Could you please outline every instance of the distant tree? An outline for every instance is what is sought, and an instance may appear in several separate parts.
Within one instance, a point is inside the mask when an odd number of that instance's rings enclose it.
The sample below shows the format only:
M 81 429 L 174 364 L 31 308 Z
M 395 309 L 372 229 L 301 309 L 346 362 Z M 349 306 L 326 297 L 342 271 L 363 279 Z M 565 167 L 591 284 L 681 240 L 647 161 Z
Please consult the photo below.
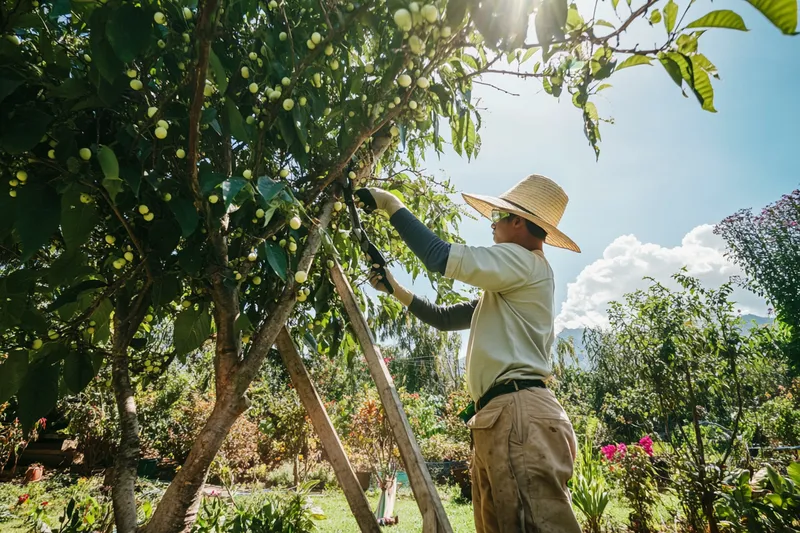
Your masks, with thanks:
M 778 319 L 790 328 L 791 338 L 787 351 L 791 365 L 795 373 L 800 372 L 800 188 L 784 196 L 776 202 L 767 206 L 756 216 L 751 209 L 742 210 L 726 218 L 716 227 L 715 232 L 723 237 L 729 246 L 729 257 L 743 268 L 748 277 L 745 284 L 767 299 L 774 307 Z

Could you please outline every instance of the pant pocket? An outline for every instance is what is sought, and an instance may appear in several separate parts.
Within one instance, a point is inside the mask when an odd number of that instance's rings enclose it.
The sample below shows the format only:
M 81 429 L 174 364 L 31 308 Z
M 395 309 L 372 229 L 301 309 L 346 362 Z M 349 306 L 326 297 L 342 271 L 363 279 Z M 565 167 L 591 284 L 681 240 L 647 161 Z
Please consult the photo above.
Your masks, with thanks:
M 570 500 L 567 484 L 573 473 L 573 453 L 574 439 L 572 427 L 568 420 L 543 418 L 535 418 L 528 421 L 527 438 L 523 445 L 512 447 L 512 464 L 525 474 L 525 494 L 532 499 L 559 499 Z

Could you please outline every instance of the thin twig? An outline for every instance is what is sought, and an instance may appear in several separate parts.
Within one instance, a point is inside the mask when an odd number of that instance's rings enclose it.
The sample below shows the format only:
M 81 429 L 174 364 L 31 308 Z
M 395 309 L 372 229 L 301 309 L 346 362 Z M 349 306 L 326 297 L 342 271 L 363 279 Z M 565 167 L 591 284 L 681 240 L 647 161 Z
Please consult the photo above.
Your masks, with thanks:
M 520 94 L 511 92 L 507 90 L 501 88 L 497 86 L 490 83 L 479 81 L 475 80 L 477 81 L 473 81 L 474 84 L 482 85 L 490 87 L 506 94 L 517 97 L 521 95 Z

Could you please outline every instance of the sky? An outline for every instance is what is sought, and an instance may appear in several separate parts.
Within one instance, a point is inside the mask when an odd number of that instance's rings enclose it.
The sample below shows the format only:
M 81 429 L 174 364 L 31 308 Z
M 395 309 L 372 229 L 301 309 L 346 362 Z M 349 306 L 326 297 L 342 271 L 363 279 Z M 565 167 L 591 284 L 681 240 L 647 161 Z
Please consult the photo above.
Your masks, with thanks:
M 547 247 L 545 251 L 556 275 L 557 328 L 603 325 L 607 303 L 647 284 L 641 278 L 649 275 L 663 282 L 683 266 L 709 285 L 716 285 L 741 272 L 724 258 L 724 243 L 713 234 L 713 225 L 741 208 L 760 208 L 799 186 L 798 159 L 800 112 L 800 37 L 785 37 L 743 0 L 723 7 L 736 9 L 744 18 L 750 32 L 719 30 L 707 32 L 700 40 L 701 51 L 718 67 L 722 80 L 714 80 L 716 113 L 703 112 L 694 96 L 685 99 L 660 65 L 632 67 L 614 74 L 609 81 L 613 86 L 596 99 L 601 116 L 614 119 L 614 124 L 602 124 L 601 154 L 598 162 L 583 134 L 581 116 L 568 97 L 560 101 L 545 93 L 538 81 L 497 75 L 482 78 L 520 96 L 510 96 L 485 86 L 475 86 L 473 95 L 483 106 L 480 155 L 471 162 L 450 151 L 440 158 L 428 157 L 427 170 L 440 177 L 449 177 L 459 191 L 498 195 L 532 172 L 550 177 L 563 187 L 571 199 L 559 228 L 581 246 L 582 254 Z M 487 246 L 492 244 L 490 221 L 464 219 L 459 232 L 470 245 Z M 766 315 L 767 305 L 755 296 L 740 290 L 733 294 L 743 312 Z M 645 31 L 635 30 L 623 44 L 638 40 L 648 44 L 663 38 L 663 24 L 652 30 L 644 24 Z M 708 2 L 699 2 L 691 9 L 696 18 L 710 10 Z M 431 297 L 428 282 L 417 280 L 413 290 Z M 408 278 L 400 275 L 399 282 L 411 284 Z

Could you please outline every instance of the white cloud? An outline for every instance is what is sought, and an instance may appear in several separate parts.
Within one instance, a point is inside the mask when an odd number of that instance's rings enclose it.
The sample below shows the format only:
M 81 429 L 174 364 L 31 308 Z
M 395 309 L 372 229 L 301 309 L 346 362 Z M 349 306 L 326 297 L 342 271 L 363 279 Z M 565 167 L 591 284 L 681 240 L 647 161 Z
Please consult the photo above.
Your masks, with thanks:
M 669 286 L 674 286 L 671 276 L 685 266 L 689 274 L 699 279 L 707 286 L 717 288 L 732 276 L 741 275 L 741 270 L 724 257 L 725 249 L 724 241 L 718 236 L 713 234 L 713 225 L 702 225 L 696 227 L 684 236 L 680 246 L 669 248 L 654 243 L 643 243 L 633 235 L 624 235 L 617 238 L 604 250 L 602 258 L 585 267 L 574 282 L 567 285 L 567 297 L 556 320 L 556 331 L 567 328 L 607 325 L 607 302 L 621 300 L 625 294 L 648 286 L 645 275 Z M 766 316 L 767 307 L 764 301 L 753 293 L 737 288 L 731 296 L 744 315 L 750 313 Z

